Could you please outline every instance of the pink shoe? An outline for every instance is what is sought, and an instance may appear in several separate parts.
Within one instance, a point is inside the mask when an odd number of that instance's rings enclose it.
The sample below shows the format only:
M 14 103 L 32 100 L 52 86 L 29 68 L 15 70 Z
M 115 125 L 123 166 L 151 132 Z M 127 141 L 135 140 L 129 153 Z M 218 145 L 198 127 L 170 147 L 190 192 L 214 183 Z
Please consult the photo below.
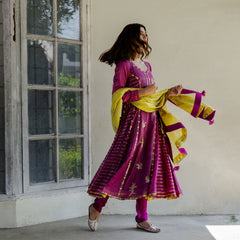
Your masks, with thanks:
M 141 223 L 137 223 L 137 228 L 148 232 L 156 233 L 160 232 L 160 228 L 158 228 L 158 227 L 151 224 L 149 227 L 144 227 L 146 226 L 141 225 Z

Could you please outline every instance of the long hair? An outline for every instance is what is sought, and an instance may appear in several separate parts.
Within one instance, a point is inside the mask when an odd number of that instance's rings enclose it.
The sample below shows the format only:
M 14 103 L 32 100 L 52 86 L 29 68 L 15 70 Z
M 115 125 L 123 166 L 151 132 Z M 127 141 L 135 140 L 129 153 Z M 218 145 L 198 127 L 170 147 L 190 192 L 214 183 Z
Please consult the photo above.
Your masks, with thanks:
M 130 24 L 124 27 L 124 28 L 111 48 L 100 55 L 99 60 L 108 64 L 109 64 L 111 67 L 113 63 L 116 64 L 121 60 L 126 59 L 130 60 L 134 60 L 137 54 L 138 54 L 142 57 L 140 58 L 146 57 L 149 55 L 152 49 L 149 45 L 149 44 L 141 40 L 140 39 L 140 27 L 142 27 L 146 30 L 145 26 L 142 25 L 137 23 L 133 23 L 135 24 Z

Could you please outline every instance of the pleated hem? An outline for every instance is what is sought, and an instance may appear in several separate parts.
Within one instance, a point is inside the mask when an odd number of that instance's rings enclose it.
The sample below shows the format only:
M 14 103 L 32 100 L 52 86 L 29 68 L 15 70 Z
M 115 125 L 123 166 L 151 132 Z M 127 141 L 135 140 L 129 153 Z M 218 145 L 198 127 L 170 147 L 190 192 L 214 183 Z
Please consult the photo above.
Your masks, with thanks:
M 168 199 L 166 200 L 176 199 L 183 195 L 182 193 L 177 194 L 177 193 L 160 194 L 158 193 L 151 193 L 139 195 L 130 196 L 128 195 L 118 194 L 114 194 L 102 192 L 101 193 L 99 192 L 88 191 L 88 194 L 93 197 L 104 198 L 108 197 L 120 200 L 135 200 L 141 198 L 146 198 L 147 200 L 162 199 Z

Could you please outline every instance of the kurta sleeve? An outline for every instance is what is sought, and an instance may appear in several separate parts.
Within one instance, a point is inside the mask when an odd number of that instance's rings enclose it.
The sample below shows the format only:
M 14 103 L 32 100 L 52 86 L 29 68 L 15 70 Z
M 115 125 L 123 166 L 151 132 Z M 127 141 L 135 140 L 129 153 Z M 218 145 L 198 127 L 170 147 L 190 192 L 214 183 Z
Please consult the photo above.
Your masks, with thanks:
M 130 73 L 130 67 L 128 61 L 120 61 L 116 66 L 115 70 L 115 74 L 113 80 L 113 87 L 112 94 L 119 89 L 122 88 L 126 87 L 128 77 Z M 123 103 L 136 101 L 139 100 L 139 90 L 135 90 L 133 91 L 128 91 L 122 96 Z

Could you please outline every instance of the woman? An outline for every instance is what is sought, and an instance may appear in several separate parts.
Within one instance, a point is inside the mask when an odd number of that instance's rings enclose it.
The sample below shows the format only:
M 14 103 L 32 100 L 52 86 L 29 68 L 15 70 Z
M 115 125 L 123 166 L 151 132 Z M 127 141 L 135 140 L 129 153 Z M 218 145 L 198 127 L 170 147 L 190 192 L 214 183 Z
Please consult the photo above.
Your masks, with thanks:
M 92 231 L 96 231 L 102 207 L 104 207 L 109 197 L 120 199 L 136 199 L 136 207 L 137 215 L 135 219 L 137 223 L 137 228 L 150 232 L 158 233 L 160 229 L 149 222 L 147 214 L 147 200 L 158 198 L 166 198 L 171 199 L 178 198 L 182 192 L 175 175 L 170 157 L 171 153 L 168 137 L 165 133 L 165 127 L 157 111 L 151 112 L 142 111 L 131 103 L 138 101 L 142 97 L 156 94 L 157 89 L 151 71 L 151 65 L 142 59 L 151 53 L 151 48 L 148 43 L 148 38 L 145 27 L 140 24 L 129 24 L 123 30 L 118 37 L 111 49 L 103 53 L 100 57 L 100 61 L 111 65 L 116 63 L 115 73 L 113 81 L 113 96 L 118 90 L 129 89 L 122 96 L 122 109 L 120 122 L 112 145 L 109 151 L 93 179 L 88 189 L 88 193 L 92 196 L 96 197 L 94 203 L 89 206 L 89 226 Z M 164 95 L 165 99 L 163 105 L 164 105 L 168 97 L 179 95 L 183 89 L 181 85 L 165 90 Z

